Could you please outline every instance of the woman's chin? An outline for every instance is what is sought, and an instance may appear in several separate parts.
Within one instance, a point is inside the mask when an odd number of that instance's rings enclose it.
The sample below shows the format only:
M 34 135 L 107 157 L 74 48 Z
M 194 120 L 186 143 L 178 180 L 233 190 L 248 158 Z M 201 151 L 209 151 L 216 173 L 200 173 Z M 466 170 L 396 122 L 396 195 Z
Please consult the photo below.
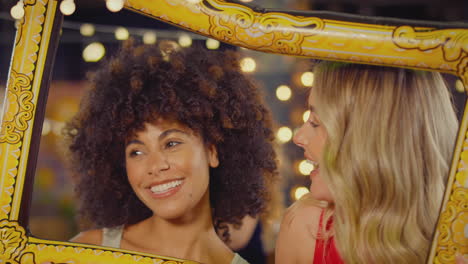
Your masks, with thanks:
M 184 217 L 184 213 L 186 213 L 186 210 L 180 206 L 180 207 L 158 208 L 155 210 L 153 212 L 155 217 L 170 221 L 171 220 L 175 220 L 180 219 Z
M 309 189 L 310 191 L 310 197 L 320 201 L 325 201 L 332 204 L 333 200 L 330 193 L 328 193 L 328 190 L 322 190 L 324 189 L 314 187 L 312 183 Z

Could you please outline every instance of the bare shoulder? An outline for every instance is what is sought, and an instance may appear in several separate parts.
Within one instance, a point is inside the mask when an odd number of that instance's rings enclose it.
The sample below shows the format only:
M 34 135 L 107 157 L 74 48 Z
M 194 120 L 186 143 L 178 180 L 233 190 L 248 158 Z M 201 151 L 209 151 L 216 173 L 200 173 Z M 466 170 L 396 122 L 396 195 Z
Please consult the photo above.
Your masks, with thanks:
M 304 227 L 305 226 L 311 227 L 318 226 L 320 218 L 321 212 L 322 214 L 323 209 L 317 205 L 304 200 L 299 200 L 292 205 L 287 209 L 282 221 L 282 227 L 284 223 L 290 223 L 294 222 L 292 228 L 296 228 L 294 226 Z
M 300 264 L 305 263 L 309 264 L 313 262 L 314 253 L 317 233 L 321 214 L 323 209 L 321 207 L 302 201 L 298 201 L 288 208 L 282 220 L 279 234 L 276 246 L 276 263 L 291 263 Z
M 90 230 L 81 232 L 69 240 L 72 242 L 90 244 L 97 245 L 101 245 L 102 243 L 102 229 L 92 229 L 94 230 Z

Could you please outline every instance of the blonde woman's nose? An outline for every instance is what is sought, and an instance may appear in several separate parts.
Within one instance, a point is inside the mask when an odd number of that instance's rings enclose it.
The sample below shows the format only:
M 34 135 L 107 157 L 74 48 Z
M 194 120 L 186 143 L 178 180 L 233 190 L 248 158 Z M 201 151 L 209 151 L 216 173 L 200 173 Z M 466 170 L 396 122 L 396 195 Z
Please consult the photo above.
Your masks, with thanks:
M 298 146 L 304 148 L 305 145 L 307 145 L 307 141 L 306 143 L 307 137 L 305 136 L 304 129 L 304 125 L 301 126 L 301 127 L 297 129 L 293 137 L 293 142 Z

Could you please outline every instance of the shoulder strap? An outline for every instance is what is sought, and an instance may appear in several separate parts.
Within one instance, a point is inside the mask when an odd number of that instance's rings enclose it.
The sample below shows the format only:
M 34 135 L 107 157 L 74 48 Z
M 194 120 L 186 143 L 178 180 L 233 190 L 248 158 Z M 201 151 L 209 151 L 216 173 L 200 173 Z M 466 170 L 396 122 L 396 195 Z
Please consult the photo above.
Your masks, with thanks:
M 120 248 L 121 241 L 123 232 L 123 226 L 117 226 L 119 227 L 107 228 L 103 228 L 102 230 L 103 234 L 102 241 L 102 246 L 108 247 L 119 248 Z
M 231 264 L 249 264 L 246 260 L 242 258 L 239 254 L 235 253 L 233 260 L 232 259 Z

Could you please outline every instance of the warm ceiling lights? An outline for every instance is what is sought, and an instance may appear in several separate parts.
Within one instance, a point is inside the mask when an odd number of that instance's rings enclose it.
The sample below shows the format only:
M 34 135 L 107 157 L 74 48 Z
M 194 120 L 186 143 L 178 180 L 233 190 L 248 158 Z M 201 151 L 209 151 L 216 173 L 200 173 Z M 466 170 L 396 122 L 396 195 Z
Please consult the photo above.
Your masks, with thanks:
M 115 31 L 115 38 L 118 40 L 127 40 L 129 37 L 129 32 L 126 28 L 122 27 L 118 27 Z
M 301 83 L 305 86 L 309 87 L 313 86 L 314 78 L 314 74 L 311 72 L 304 72 L 301 76 Z
M 179 36 L 178 42 L 181 47 L 188 47 L 192 45 L 192 38 L 187 34 L 183 34 Z
M 219 41 L 214 39 L 208 38 L 206 41 L 206 47 L 209 49 L 214 50 L 219 48 L 220 44 L 220 42 Z
M 254 72 L 256 68 L 256 63 L 254 59 L 249 57 L 244 57 L 246 58 L 241 59 L 240 64 L 241 70 L 244 72 Z
M 24 15 L 24 5 L 23 0 L 20 0 L 16 5 L 11 8 L 10 12 L 11 16 L 15 19 L 21 19 Z
M 80 31 L 81 35 L 89 37 L 94 35 L 95 31 L 95 27 L 91 24 L 85 23 L 80 26 Z
M 279 128 L 276 135 L 278 140 L 282 143 L 286 143 L 286 142 L 290 141 L 293 135 L 293 134 L 292 130 L 288 127 L 284 126 L 284 127 Z
M 463 93 L 465 92 L 465 90 L 463 82 L 459 79 L 455 82 L 455 87 L 458 92 Z
M 310 174 L 313 169 L 314 171 L 315 167 L 311 162 L 306 160 L 303 160 L 299 163 L 298 168 L 298 169 L 301 174 L 306 176 Z
M 124 0 L 106 0 L 106 7 L 112 12 L 117 12 L 121 10 L 124 6 Z
M 155 32 L 151 31 L 148 31 L 143 34 L 143 43 L 146 44 L 155 44 L 157 40 L 157 36 Z
M 65 15 L 70 15 L 74 13 L 76 9 L 76 6 L 73 0 L 63 0 L 60 5 L 60 11 Z
M 306 122 L 307 122 L 308 118 L 309 120 L 310 114 L 310 110 L 306 110 L 303 114 L 303 121 Z
M 308 193 L 309 193 L 309 189 L 303 186 L 298 186 L 292 190 L 292 195 L 295 200 L 299 200 L 303 196 Z
M 83 51 L 83 59 L 87 62 L 96 62 L 100 60 L 104 57 L 105 53 L 105 49 L 104 45 L 98 42 L 92 42 L 94 43 L 90 43 Z
M 276 90 L 276 95 L 278 99 L 282 101 L 286 101 L 290 99 L 292 94 L 292 92 L 289 86 L 285 85 L 280 85 Z

